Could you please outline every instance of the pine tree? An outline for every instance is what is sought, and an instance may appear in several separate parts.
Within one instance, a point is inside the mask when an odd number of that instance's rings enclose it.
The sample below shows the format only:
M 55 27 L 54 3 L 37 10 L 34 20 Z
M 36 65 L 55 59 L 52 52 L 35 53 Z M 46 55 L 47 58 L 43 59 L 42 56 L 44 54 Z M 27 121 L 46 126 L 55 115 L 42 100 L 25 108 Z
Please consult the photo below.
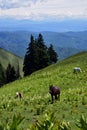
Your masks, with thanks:
M 37 58 L 38 58 L 37 54 L 38 56 L 36 43 L 33 36 L 31 35 L 30 43 L 29 43 L 26 54 L 25 54 L 23 68 L 24 76 L 26 76 L 30 74 L 38 69 L 38 64 L 37 66 L 38 61 Z
M 0 63 L 0 87 L 4 85 L 6 81 L 5 76 L 5 75 L 2 65 Z
M 33 39 L 35 38 L 31 35 L 30 42 L 28 46 L 27 51 L 24 58 L 23 68 L 24 76 L 25 76 L 29 75 L 35 71 L 43 68 L 46 67 L 51 64 L 55 62 L 57 62 L 57 54 L 54 50 L 52 45 L 51 44 L 49 48 L 48 49 L 44 42 L 44 40 L 42 34 L 39 34 L 39 35 L 37 39 Z
M 35 38 L 31 35 L 30 42 L 28 46 L 26 54 L 25 53 L 23 68 L 24 76 L 30 75 L 31 73 L 35 71 L 45 67 L 49 65 L 49 61 L 48 50 L 45 44 L 44 43 L 43 37 L 40 33 L 37 39 L 33 39 Z
M 53 64 L 51 63 L 56 63 L 58 60 L 58 56 L 54 49 L 52 44 L 50 44 L 50 47 L 48 49 L 48 53 L 50 57 L 50 63 Z
M 50 63 L 48 52 L 48 49 L 44 42 L 44 40 L 42 34 L 39 34 L 37 42 L 38 50 L 39 66 L 39 69 L 41 69 L 49 65 Z
M 6 71 L 6 83 L 9 83 L 15 80 L 16 80 L 16 72 L 14 67 L 12 66 L 10 65 L 12 64 L 8 64 Z

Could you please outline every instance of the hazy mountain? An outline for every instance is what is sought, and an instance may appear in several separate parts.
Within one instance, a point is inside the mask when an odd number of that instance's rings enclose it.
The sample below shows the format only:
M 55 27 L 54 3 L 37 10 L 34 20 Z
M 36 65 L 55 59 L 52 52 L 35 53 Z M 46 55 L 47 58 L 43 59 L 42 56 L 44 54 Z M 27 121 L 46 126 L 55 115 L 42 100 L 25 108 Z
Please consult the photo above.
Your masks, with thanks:
M 62 33 L 54 32 L 49 32 L 45 31 L 47 32 L 40 32 L 42 35 L 43 35 L 44 41 L 47 46 L 51 43 L 53 44 L 55 49 L 58 53 L 59 55 L 59 59 L 63 59 L 76 53 L 79 52 L 86 50 L 87 50 L 87 31 L 77 32 L 66 32 Z M 35 32 L 23 31 L 12 31 L 8 32 L 4 31 L 5 32 L 0 32 L 0 47 L 1 47 L 10 51 L 22 57 L 24 57 L 26 50 L 26 49 L 28 46 L 30 39 L 31 33 L 36 39 L 37 37 L 39 33 L 39 32 Z
M 0 30 L 3 31 L 16 31 L 20 30 L 23 31 L 23 30 L 36 32 L 39 31 L 47 31 L 60 32 L 75 31 L 82 31 L 87 30 L 87 19 L 66 19 L 60 20 L 59 18 L 59 21 L 36 21 L 24 20 L 10 19 L 8 18 L 4 19 L 6 18 L 1 18 L 0 21 Z

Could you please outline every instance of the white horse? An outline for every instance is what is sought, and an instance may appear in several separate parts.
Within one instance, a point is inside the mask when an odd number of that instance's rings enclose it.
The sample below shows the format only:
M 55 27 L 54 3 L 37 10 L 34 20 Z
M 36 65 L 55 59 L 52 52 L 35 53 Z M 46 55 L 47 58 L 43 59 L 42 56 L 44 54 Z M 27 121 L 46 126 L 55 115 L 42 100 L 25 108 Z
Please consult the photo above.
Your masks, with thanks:
M 73 73 L 78 73 L 78 72 L 82 73 L 82 72 L 81 68 L 77 67 L 76 66 L 73 70 Z
M 19 92 L 16 92 L 16 94 L 15 98 L 19 98 L 21 101 L 23 98 L 23 94 Z

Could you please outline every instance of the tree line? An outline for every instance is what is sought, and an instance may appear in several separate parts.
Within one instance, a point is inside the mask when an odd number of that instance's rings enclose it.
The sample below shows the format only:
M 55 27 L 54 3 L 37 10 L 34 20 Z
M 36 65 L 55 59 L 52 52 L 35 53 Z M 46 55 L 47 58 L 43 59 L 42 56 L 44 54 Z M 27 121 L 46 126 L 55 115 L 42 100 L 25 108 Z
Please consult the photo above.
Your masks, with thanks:
M 16 79 L 20 78 L 20 76 L 19 67 L 16 71 L 14 67 L 15 66 L 13 66 L 9 63 L 6 69 L 7 70 L 4 70 L 2 64 L 0 64 L 0 87 L 4 85 L 5 84 L 9 83 L 16 80 Z
M 31 74 L 35 71 L 39 70 L 48 66 L 52 64 L 57 62 L 58 60 L 58 56 L 54 49 L 52 44 L 51 43 L 49 47 L 48 48 L 45 44 L 42 34 L 39 34 L 37 38 L 34 38 L 33 34 L 32 36 L 31 34 L 29 45 L 28 43 L 28 47 L 26 51 L 23 64 L 23 68 L 24 76 L 27 76 Z M 9 63 L 6 70 L 5 71 L 0 63 L 0 86 L 2 86 L 7 83 L 9 83 L 19 78 L 20 78 L 19 65 L 16 71 L 14 66 L 13 66 Z

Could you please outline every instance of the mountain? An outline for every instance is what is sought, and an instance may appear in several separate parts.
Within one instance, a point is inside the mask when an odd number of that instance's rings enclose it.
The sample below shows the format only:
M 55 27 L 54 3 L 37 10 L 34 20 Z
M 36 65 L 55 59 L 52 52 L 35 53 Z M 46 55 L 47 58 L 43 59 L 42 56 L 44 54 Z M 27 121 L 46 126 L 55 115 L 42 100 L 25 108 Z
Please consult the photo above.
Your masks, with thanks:
M 66 127 L 66 129 L 78 130 L 77 125 L 75 124 L 79 123 L 79 126 L 84 127 L 84 124 L 86 124 L 86 122 L 85 118 L 82 118 L 81 122 L 80 121 L 81 115 L 86 117 L 87 119 L 87 66 L 86 68 L 87 62 L 87 52 L 83 52 L 72 56 L 64 60 L 60 61 L 55 64 L 53 64 L 43 69 L 33 73 L 33 74 L 20 80 L 16 80 L 16 81 L 11 83 L 4 86 L 0 89 L 0 117 L 0 121 L 4 122 L 4 124 L 0 124 L 0 125 L 7 126 L 13 126 L 10 124 L 16 124 L 15 122 L 21 121 L 21 120 L 24 116 L 24 119 L 20 126 L 18 122 L 18 129 L 23 130 L 32 129 L 29 127 L 33 124 L 32 130 L 35 130 L 37 125 L 34 123 L 40 123 L 38 129 L 41 128 L 41 130 L 46 129 L 40 126 L 46 126 L 46 128 L 49 128 L 48 125 L 53 129 L 55 130 L 59 128 L 58 125 L 59 124 L 64 126 L 60 128 L 62 128 Z M 51 97 L 49 93 L 49 85 L 52 84 L 55 86 L 59 86 L 60 88 L 60 101 L 54 101 L 53 105 L 52 103 L 51 105 Z M 80 67 L 82 71 L 82 73 L 74 74 L 73 72 L 73 68 L 76 67 Z M 14 98 L 16 93 L 17 92 L 21 92 L 23 95 L 23 100 L 17 99 L 19 98 Z M 55 118 L 50 118 L 49 115 L 53 112 L 53 117 Z M 52 128 L 55 127 L 54 122 L 56 122 L 56 128 Z M 72 127 L 67 127 L 70 125 Z M 80 123 L 82 122 L 82 126 Z M 44 124 L 47 123 L 47 125 Z
M 6 31 L 4 32 L 0 32 L 0 47 L 1 47 L 19 56 L 24 57 L 26 50 L 26 49 L 28 46 L 30 39 L 31 33 L 36 39 L 39 33 L 41 33 L 42 34 L 46 45 L 49 46 L 50 43 L 52 43 L 55 49 L 58 53 L 60 61 L 62 59 L 64 59 L 74 54 L 82 51 L 87 50 L 87 31 L 77 32 L 66 32 L 62 33 L 54 32 L 46 32 L 48 31 L 42 32 L 36 32 L 22 31 L 18 31 L 10 32 L 12 31 L 6 32 Z
M 22 70 L 23 64 L 23 58 L 20 57 L 11 53 L 8 51 L 1 48 L 0 49 L 0 62 L 2 65 L 4 69 L 6 69 L 9 63 L 13 66 L 14 66 L 16 70 L 19 65 L 21 77 L 23 74 Z
M 45 31 L 61 32 L 76 31 L 82 31 L 87 30 L 87 19 L 72 19 L 74 18 L 70 19 L 62 19 L 58 21 L 54 20 L 56 21 L 34 21 L 26 19 L 25 20 L 17 19 L 5 18 L 7 19 L 3 18 L 0 18 L 0 30 L 3 31 L 19 31 L 17 30 L 24 31 L 22 30 L 37 32 L 39 30 L 40 32 Z

